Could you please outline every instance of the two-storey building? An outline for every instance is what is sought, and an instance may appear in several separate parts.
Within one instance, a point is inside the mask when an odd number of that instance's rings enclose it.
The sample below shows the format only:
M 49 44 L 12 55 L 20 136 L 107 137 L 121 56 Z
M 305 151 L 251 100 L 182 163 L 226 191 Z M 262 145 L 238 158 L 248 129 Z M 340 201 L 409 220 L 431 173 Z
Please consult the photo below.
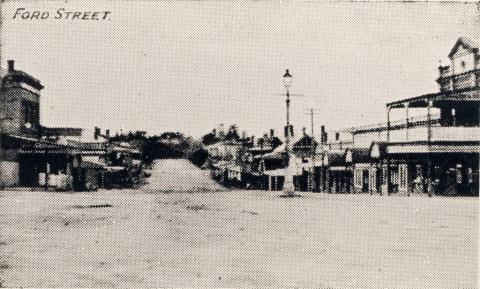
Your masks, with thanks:
M 40 119 L 40 92 L 44 87 L 38 79 L 23 71 L 16 69 L 14 61 L 8 60 L 8 70 L 1 70 L 0 109 L 0 188 L 26 187 L 31 188 L 39 187 L 61 189 L 89 190 L 101 187 L 109 170 L 124 171 L 124 167 L 117 164 L 110 164 L 107 157 L 111 155 L 128 156 L 139 154 L 136 149 L 108 142 L 108 139 L 92 142 L 85 142 L 83 130 L 78 128 L 59 127 L 55 128 L 43 126 Z
M 25 72 L 17 69 L 13 60 L 8 60 L 8 71 L 2 71 L 1 79 L 0 104 L 1 108 L 0 117 L 0 187 L 34 187 L 54 183 L 63 188 L 73 188 L 75 164 L 79 164 L 80 156 L 78 148 L 58 140 L 60 136 L 77 136 L 81 134 L 81 129 L 71 128 L 51 128 L 42 126 L 40 120 L 40 92 L 44 87 L 39 80 Z
M 480 57 L 478 45 L 466 38 L 460 37 L 449 54 L 451 64 L 447 66 L 440 66 L 438 82 L 440 88 L 439 92 L 394 101 L 386 104 L 387 116 L 387 123 L 353 128 L 347 131 L 351 134 L 351 140 L 345 150 L 342 166 L 351 171 L 351 192 L 392 193 L 410 194 L 415 193 L 478 195 L 478 180 L 480 144 L 479 112 L 480 106 Z M 390 117 L 393 110 L 403 110 L 404 120 L 391 121 Z M 423 111 L 423 115 L 410 116 L 410 110 Z M 368 150 L 367 158 L 364 150 Z

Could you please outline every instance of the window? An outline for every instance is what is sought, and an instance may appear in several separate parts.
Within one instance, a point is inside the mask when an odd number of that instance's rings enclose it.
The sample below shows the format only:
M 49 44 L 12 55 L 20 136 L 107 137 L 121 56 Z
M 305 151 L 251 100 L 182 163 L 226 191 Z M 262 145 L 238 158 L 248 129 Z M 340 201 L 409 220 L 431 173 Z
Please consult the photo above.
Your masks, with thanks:
M 473 173 L 473 169 L 472 168 L 468 168 L 467 173 L 468 183 L 471 183 L 469 184 L 473 183 L 474 179 Z
M 456 182 L 459 184 L 461 184 L 463 180 L 462 166 L 461 164 L 457 164 L 456 169 Z
M 23 115 L 24 125 L 28 123 L 34 128 L 39 126 L 39 104 L 31 101 L 23 101 L 22 104 Z
M 461 61 L 461 66 L 464 70 L 466 66 L 466 65 L 465 61 Z
M 361 187 L 362 185 L 362 178 L 361 180 L 362 174 L 362 170 L 358 169 L 356 169 L 355 172 L 354 177 L 355 177 L 354 179 L 355 187 Z

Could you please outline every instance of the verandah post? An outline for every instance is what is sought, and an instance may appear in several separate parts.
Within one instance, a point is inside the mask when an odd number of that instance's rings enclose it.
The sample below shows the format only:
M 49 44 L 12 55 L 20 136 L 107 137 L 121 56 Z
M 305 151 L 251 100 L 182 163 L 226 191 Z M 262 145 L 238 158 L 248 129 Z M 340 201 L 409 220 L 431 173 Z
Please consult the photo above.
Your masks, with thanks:
M 387 107 L 387 143 L 386 162 L 386 187 L 387 195 L 390 195 L 391 185 L 391 171 L 390 164 L 391 162 L 390 157 L 388 153 L 388 145 L 390 142 L 390 132 L 391 126 L 390 117 L 390 113 L 391 107 Z

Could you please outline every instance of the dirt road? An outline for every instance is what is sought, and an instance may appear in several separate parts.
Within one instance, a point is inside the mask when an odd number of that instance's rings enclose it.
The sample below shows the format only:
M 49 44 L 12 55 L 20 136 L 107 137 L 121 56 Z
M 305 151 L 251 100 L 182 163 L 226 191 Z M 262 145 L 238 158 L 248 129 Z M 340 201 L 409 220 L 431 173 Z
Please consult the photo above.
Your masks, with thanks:
M 0 256 L 3 260 L 0 269 L 2 286 L 13 287 L 283 287 L 338 288 L 477 288 L 478 258 L 478 198 L 452 198 L 394 197 L 362 195 L 333 195 L 304 193 L 302 198 L 287 199 L 279 198 L 278 194 L 261 191 L 230 191 L 193 193 L 182 184 L 178 193 L 174 180 L 160 180 L 159 176 L 171 174 L 171 167 L 186 169 L 177 173 L 188 179 L 189 164 L 169 162 L 157 164 L 150 185 L 143 191 L 103 191 L 88 193 L 20 192 L 0 192 Z M 202 171 L 192 170 L 197 179 Z M 154 187 L 154 183 L 168 187 Z
M 187 160 L 179 159 L 168 159 L 166 160 L 158 161 L 155 166 L 154 170 L 151 171 L 152 175 L 148 180 L 148 184 L 142 188 L 143 191 L 160 192 L 206 192 L 221 191 L 226 190 L 220 185 L 211 179 L 208 171 L 199 169 Z

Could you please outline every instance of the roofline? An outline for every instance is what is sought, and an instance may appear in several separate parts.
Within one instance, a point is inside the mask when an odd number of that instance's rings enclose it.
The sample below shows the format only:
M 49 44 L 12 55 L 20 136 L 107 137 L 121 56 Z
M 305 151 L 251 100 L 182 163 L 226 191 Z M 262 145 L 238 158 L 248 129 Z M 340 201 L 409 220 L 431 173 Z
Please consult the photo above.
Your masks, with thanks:
M 468 49 L 474 51 L 472 52 L 478 53 L 478 45 L 470 39 L 466 37 L 459 37 L 449 54 L 448 57 L 451 59 L 454 54 L 454 53 L 460 44 L 464 44 Z
M 470 87 L 468 88 L 454 90 L 443 92 L 434 93 L 426 94 L 410 98 L 408 98 L 400 100 L 387 103 L 386 106 L 387 108 L 396 105 L 403 104 L 407 102 L 410 102 L 424 99 L 428 99 L 440 96 L 445 95 L 445 96 L 452 95 L 459 93 L 469 92 L 472 91 L 479 90 L 479 88 L 477 87 Z
M 5 80 L 10 80 L 10 79 L 15 82 L 23 82 L 33 87 L 38 90 L 42 90 L 44 87 L 38 79 L 23 71 L 19 70 L 13 70 L 15 71 L 10 71 L 2 78 Z

